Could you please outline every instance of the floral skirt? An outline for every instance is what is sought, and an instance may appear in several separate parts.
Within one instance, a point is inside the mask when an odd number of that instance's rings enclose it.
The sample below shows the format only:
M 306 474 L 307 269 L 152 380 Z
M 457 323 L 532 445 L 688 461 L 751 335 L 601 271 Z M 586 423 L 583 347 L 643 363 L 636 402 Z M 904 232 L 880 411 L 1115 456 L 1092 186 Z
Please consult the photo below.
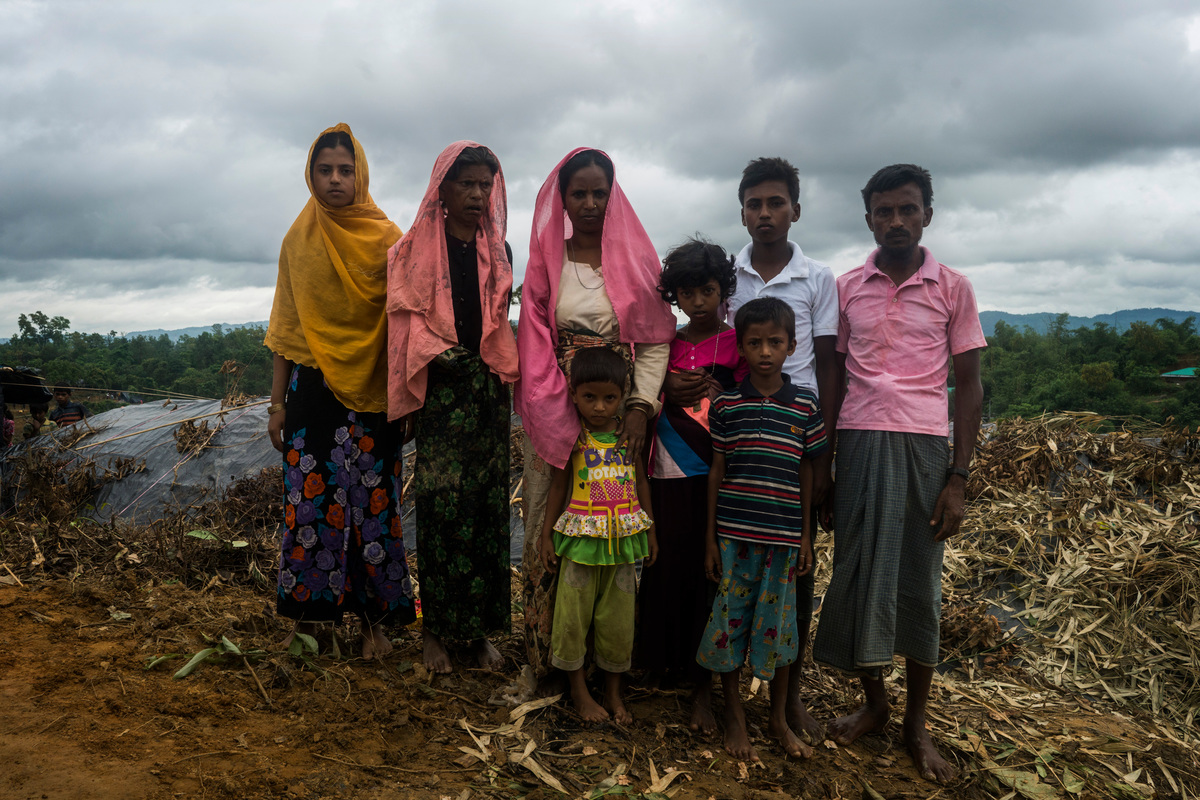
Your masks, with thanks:
M 295 366 L 289 387 L 284 435 L 284 499 L 286 530 L 283 536 L 276 606 L 282 616 L 305 621 L 340 621 L 345 612 L 355 613 L 369 623 L 408 624 L 416 619 L 399 512 L 402 431 L 382 413 L 353 412 L 341 404 L 327 386 L 321 372 L 315 368 Z
M 442 638 L 456 640 L 476 639 L 511 630 L 511 587 L 509 505 L 510 402 L 508 389 L 478 356 L 456 347 L 430 363 L 425 405 L 416 415 L 417 457 L 412 485 L 417 527 L 417 553 L 424 628 Z

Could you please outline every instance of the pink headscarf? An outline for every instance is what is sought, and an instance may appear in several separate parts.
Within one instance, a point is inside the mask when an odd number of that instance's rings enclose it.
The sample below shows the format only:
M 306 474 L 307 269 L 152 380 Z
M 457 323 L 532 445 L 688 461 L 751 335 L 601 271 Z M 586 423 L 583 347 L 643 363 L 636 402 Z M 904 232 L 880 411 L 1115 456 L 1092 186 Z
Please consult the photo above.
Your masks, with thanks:
M 428 364 L 438 355 L 458 344 L 445 236 L 445 214 L 438 192 L 448 171 L 464 148 L 481 146 L 465 139 L 448 146 L 436 160 L 418 215 L 405 236 L 388 250 L 388 415 L 393 421 L 424 406 L 428 377 Z M 480 354 L 486 364 L 504 381 L 512 384 L 518 377 L 517 348 L 508 319 L 508 297 L 512 284 L 512 268 L 505 251 L 507 212 L 505 184 L 502 169 L 496 175 L 489 203 L 485 207 L 476 231 L 482 323 Z
M 557 330 L 555 311 L 569 223 L 559 189 L 559 173 L 565 163 L 577 153 L 595 148 L 580 147 L 568 153 L 550 174 L 537 195 L 527 270 L 522 290 L 517 342 L 522 368 L 515 389 L 515 406 L 536 451 L 546 462 L 560 468 L 566 465 L 580 429 L 577 413 L 569 398 L 569 386 L 556 360 Z M 657 290 L 661 269 L 657 252 L 614 176 L 605 213 L 601 247 L 605 288 L 617 318 L 621 342 L 653 344 L 669 342 L 675 335 L 675 318 Z

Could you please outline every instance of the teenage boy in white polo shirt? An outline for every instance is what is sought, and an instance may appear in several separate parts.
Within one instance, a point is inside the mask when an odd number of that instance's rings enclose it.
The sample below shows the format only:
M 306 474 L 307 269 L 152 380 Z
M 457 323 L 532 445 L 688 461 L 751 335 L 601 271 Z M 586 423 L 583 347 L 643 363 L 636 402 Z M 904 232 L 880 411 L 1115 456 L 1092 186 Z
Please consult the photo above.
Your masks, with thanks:
M 783 158 L 764 157 L 751 161 L 744 170 L 738 191 L 742 222 L 752 239 L 736 257 L 737 287 L 728 302 L 727 320 L 732 322 L 739 307 L 758 297 L 776 297 L 786 302 L 795 314 L 795 350 L 782 367 L 794 386 L 816 392 L 822 409 L 835 406 L 837 371 L 836 344 L 838 329 L 838 303 L 835 278 L 828 267 L 805 256 L 798 245 L 787 238 L 791 227 L 801 217 L 798 170 Z M 797 733 L 806 732 L 815 743 L 824 739 L 824 729 L 808 712 L 798 689 L 812 615 L 813 571 L 796 580 L 797 631 L 800 649 L 789 677 L 787 716 L 789 727 Z M 706 379 L 700 374 L 670 372 L 663 387 L 669 400 L 688 407 L 708 391 Z M 830 485 L 832 448 L 813 460 L 813 512 L 822 506 Z M 836 419 L 825 418 L 826 430 L 835 430 Z

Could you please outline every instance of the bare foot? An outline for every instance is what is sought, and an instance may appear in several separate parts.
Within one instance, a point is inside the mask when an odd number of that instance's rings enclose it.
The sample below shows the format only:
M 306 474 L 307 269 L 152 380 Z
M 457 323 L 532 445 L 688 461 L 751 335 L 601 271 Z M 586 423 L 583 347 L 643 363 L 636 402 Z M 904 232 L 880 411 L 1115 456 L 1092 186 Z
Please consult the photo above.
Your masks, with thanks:
M 365 660 L 370 660 L 384 657 L 392 651 L 393 647 L 392 643 L 384 632 L 382 624 L 368 625 L 364 623 L 360 633 L 362 655 Z
M 716 731 L 717 723 L 712 709 L 711 694 L 711 678 L 707 674 L 697 686 L 692 696 L 692 710 L 689 728 L 694 732 L 710 735 Z
M 943 758 L 933 743 L 925 727 L 923 718 L 919 720 L 911 720 L 906 717 L 903 726 L 903 737 L 909 752 L 920 774 L 927 780 L 945 784 L 957 778 L 957 769 Z
M 774 719 L 768 721 L 768 734 L 779 743 L 787 755 L 796 758 L 809 759 L 813 753 L 812 749 L 796 735 L 786 722 L 776 723 Z
M 740 705 L 732 708 L 727 698 L 726 702 L 724 746 L 727 752 L 739 761 L 761 761 L 756 749 L 750 744 L 744 713 Z
M 297 633 L 314 636 L 316 631 L 316 624 L 312 622 L 305 622 L 297 621 L 294 625 L 293 629 L 281 644 L 281 646 L 284 650 L 288 649 L 294 640 Z
M 610 718 L 610 713 L 596 701 L 586 689 L 581 693 L 572 691 L 572 698 L 574 706 L 585 722 L 604 722 Z
M 632 715 L 625 707 L 619 686 L 615 692 L 609 690 L 605 692 L 604 707 L 609 713 L 614 721 L 619 725 L 630 725 L 634 719 Z
M 830 724 L 828 732 L 829 737 L 838 744 L 844 746 L 851 744 L 861 736 L 867 733 L 879 732 L 883 730 L 889 718 L 889 711 L 887 707 L 879 709 L 864 705 L 850 715 L 839 717 Z
M 425 668 L 431 672 L 442 674 L 448 674 L 452 672 L 452 665 L 448 654 L 440 638 L 427 630 L 423 632 L 423 661 Z
M 807 734 L 811 743 L 821 743 L 825 737 L 825 730 L 822 724 L 812 717 L 803 701 L 796 697 L 790 696 L 787 703 L 786 716 L 788 727 L 795 733 L 801 736 Z
M 481 638 L 472 641 L 472 649 L 475 655 L 477 662 L 481 668 L 488 669 L 497 669 L 504 663 L 504 658 L 502 655 L 487 638 Z

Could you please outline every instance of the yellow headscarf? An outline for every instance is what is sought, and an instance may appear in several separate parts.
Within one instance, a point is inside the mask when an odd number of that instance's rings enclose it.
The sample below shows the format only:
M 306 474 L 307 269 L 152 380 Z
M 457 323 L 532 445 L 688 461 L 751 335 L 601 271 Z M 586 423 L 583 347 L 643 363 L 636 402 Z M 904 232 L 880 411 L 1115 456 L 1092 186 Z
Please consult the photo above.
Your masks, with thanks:
M 266 346 L 289 361 L 321 370 L 332 392 L 345 407 L 360 412 L 386 412 L 387 382 L 387 319 L 385 310 L 387 251 L 403 234 L 374 203 L 368 191 L 369 175 L 365 154 L 347 124 L 341 123 L 321 133 L 341 131 L 349 135 L 354 147 L 355 171 L 355 202 L 341 208 L 330 207 L 312 195 L 286 235 L 281 248 L 276 292 L 265 342 Z M 305 162 L 305 178 L 311 194 L 313 190 L 310 168 L 313 153 L 312 146 Z

